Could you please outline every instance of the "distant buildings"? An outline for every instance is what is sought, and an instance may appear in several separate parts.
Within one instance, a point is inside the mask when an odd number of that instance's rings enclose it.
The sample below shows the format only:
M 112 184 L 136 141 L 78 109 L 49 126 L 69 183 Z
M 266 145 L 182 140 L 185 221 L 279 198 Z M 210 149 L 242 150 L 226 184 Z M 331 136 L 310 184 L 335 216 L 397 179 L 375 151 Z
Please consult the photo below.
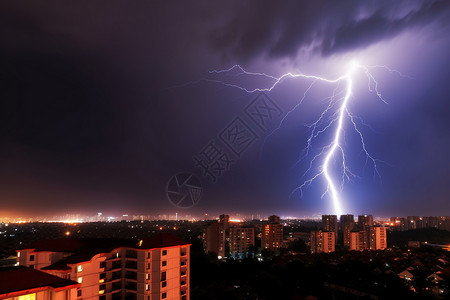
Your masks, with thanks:
M 359 251 L 370 250 L 382 250 L 387 248 L 387 240 L 386 227 L 382 227 L 374 226 L 372 215 L 358 215 L 358 224 L 355 224 L 353 215 L 341 215 L 340 222 L 339 233 L 338 230 L 337 215 L 322 215 L 322 230 L 318 231 L 312 231 L 310 241 L 311 253 L 327 253 L 335 251 L 335 245 L 332 246 L 331 243 L 337 243 L 336 239 L 339 235 L 343 241 L 338 245 L 342 245 L 344 249 Z
M 253 255 L 255 243 L 255 227 L 242 225 L 240 222 L 231 222 L 228 215 L 221 215 L 218 221 L 214 221 L 207 226 L 204 235 L 204 248 L 205 252 L 215 253 L 219 259 L 230 256 L 239 259 Z
M 342 232 L 343 240 L 343 245 L 345 249 L 350 249 L 350 245 L 351 233 L 354 228 L 355 224 L 353 215 L 348 214 L 346 215 L 341 215 L 340 218 L 340 227 Z
M 280 224 L 280 217 L 273 215 L 268 218 L 268 223 L 264 225 L 261 234 L 261 250 L 266 249 L 271 251 L 275 251 L 280 249 L 282 245 L 283 239 L 283 224 Z
M 76 294 L 72 299 L 88 299 L 93 298 L 101 300 L 124 299 L 152 300 L 159 299 L 186 300 L 190 298 L 189 280 L 190 276 L 190 244 L 170 234 L 162 233 L 151 238 L 142 240 L 136 244 L 129 241 L 110 239 L 64 239 L 41 241 L 32 244 L 25 248 L 17 250 L 17 261 L 19 265 L 39 270 L 66 280 L 72 280 L 78 283 Z
M 403 231 L 410 230 L 426 228 L 433 228 L 450 231 L 450 216 L 426 216 L 422 217 L 416 216 L 407 216 L 406 218 L 402 217 L 391 217 L 389 225 L 395 230 Z
M 316 253 L 327 253 L 334 252 L 335 250 L 335 245 L 336 243 L 335 238 L 336 236 L 334 232 L 315 231 L 311 231 L 311 253 L 315 254 Z

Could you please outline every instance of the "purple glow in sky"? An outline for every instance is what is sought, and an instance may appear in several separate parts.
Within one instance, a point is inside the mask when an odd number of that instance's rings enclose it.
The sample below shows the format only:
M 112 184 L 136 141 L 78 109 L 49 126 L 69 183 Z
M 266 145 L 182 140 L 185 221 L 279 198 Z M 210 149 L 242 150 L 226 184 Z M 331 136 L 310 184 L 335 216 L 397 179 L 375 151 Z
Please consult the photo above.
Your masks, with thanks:
M 371 155 L 386 162 L 377 166 L 382 180 L 373 177 L 373 168 L 361 152 L 360 137 L 354 130 L 343 130 L 342 142 L 351 171 L 357 175 L 340 190 L 345 212 L 387 215 L 426 214 L 450 214 L 449 194 L 450 162 L 447 155 L 450 144 L 450 108 L 448 79 L 450 75 L 450 1 L 324 1 L 276 2 L 264 1 L 178 1 L 172 2 L 136 1 L 132 3 L 49 1 L 44 5 L 5 0 L 0 5 L 0 91 L 1 111 L 0 166 L 0 213 L 50 214 L 56 212 L 86 212 L 102 210 L 116 212 L 170 212 L 174 209 L 165 197 L 165 185 L 172 175 L 182 171 L 192 172 L 200 176 L 204 186 L 202 200 L 190 210 L 192 214 L 235 211 L 303 215 L 330 213 L 334 210 L 327 199 L 321 199 L 325 183 L 307 188 L 302 197 L 289 195 L 302 183 L 302 176 L 309 167 L 309 160 L 299 160 L 299 156 L 308 144 L 309 128 L 328 104 L 327 99 L 337 86 L 324 82 L 315 84 L 300 107 L 287 116 L 280 129 L 272 134 L 256 130 L 257 139 L 214 185 L 193 164 L 192 157 L 219 134 L 257 96 L 241 90 L 206 81 L 177 88 L 172 87 L 207 77 L 225 78 L 225 74 L 209 74 L 210 69 L 223 70 L 238 64 L 248 71 L 279 77 L 286 73 L 315 75 L 331 79 L 344 75 L 351 60 L 367 66 L 386 65 L 412 78 L 406 78 L 382 68 L 375 68 L 371 71 L 387 104 L 383 103 L 376 94 L 368 92 L 367 76 L 359 70 L 353 77 L 353 91 L 348 106 L 349 111 L 361 118 L 356 120 Z M 313 80 L 296 78 L 283 81 L 267 94 L 284 113 L 293 110 Z M 230 81 L 253 88 L 270 83 L 270 78 L 243 75 Z M 324 132 L 313 146 L 316 150 L 328 144 L 332 135 Z

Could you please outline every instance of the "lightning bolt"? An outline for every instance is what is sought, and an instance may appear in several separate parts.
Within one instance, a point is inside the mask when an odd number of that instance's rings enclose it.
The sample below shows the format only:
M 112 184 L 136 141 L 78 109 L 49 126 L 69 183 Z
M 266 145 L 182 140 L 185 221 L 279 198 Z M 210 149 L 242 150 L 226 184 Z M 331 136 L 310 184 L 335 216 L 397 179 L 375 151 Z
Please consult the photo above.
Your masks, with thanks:
M 309 92 L 317 82 L 322 82 L 336 85 L 331 96 L 327 97 L 328 104 L 316 121 L 308 125 L 310 132 L 303 156 L 299 158 L 299 162 L 308 157 L 312 147 L 313 140 L 325 132 L 333 130 L 332 141 L 321 148 L 318 154 L 314 155 L 309 162 L 309 166 L 302 177 L 307 179 L 292 191 L 290 197 L 299 191 L 302 197 L 304 190 L 320 177 L 325 179 L 327 186 L 321 198 L 330 195 L 335 215 L 342 215 L 343 211 L 340 193 L 345 182 L 356 176 L 347 165 L 346 157 L 343 146 L 343 140 L 345 121 L 349 121 L 350 127 L 356 132 L 360 139 L 362 151 L 366 158 L 366 162 L 371 162 L 374 169 L 374 176 L 381 178 L 378 168 L 378 163 L 383 161 L 374 158 L 368 151 L 362 131 L 358 127 L 358 120 L 364 125 L 363 120 L 352 114 L 348 107 L 353 91 L 353 77 L 358 70 L 362 71 L 367 79 L 369 91 L 375 93 L 378 99 L 387 104 L 386 100 L 380 91 L 378 82 L 375 77 L 370 71 L 371 69 L 382 68 L 401 77 L 412 78 L 384 65 L 366 66 L 351 62 L 346 73 L 338 78 L 330 79 L 313 75 L 287 73 L 277 77 L 264 73 L 248 72 L 239 65 L 235 65 L 229 69 L 209 71 L 209 74 L 217 76 L 257 76 L 272 81 L 267 87 L 250 88 L 221 79 L 207 77 L 187 83 L 182 86 L 204 82 L 216 83 L 228 87 L 239 89 L 247 93 L 262 92 L 270 92 L 282 82 L 288 79 L 302 78 L 311 80 L 310 84 L 299 101 L 282 119 L 279 125 L 265 138 L 264 143 L 277 131 L 281 129 L 286 119 L 303 103 Z M 340 155 L 341 167 L 341 180 L 336 180 L 331 171 L 331 162 Z M 314 165 L 320 160 L 320 166 L 313 172 Z M 327 118 L 331 113 L 331 118 Z

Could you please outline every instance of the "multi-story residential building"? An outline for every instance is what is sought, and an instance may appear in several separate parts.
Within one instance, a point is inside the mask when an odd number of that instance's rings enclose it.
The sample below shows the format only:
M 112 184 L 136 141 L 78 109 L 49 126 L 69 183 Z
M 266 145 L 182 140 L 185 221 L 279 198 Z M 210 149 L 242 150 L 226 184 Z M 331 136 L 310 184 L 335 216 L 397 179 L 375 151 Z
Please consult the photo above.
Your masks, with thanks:
M 386 227 L 373 227 L 365 226 L 363 230 L 356 231 L 352 231 L 350 235 L 350 250 L 358 251 L 371 250 L 383 250 L 387 248 L 387 238 Z
M 272 251 L 277 250 L 281 247 L 283 240 L 283 224 L 280 224 L 280 218 L 277 216 L 270 216 L 268 219 L 269 223 L 264 225 L 261 235 L 261 249 L 267 249 Z
M 190 268 L 189 264 L 190 250 L 190 244 L 170 234 L 162 233 L 153 237 L 141 240 L 137 243 L 128 241 L 111 239 L 61 239 L 36 242 L 22 249 L 17 250 L 17 261 L 19 265 L 34 268 L 59 277 L 76 281 L 81 285 L 77 290 L 77 299 L 136 299 L 140 300 L 171 299 L 181 299 L 185 300 L 190 298 L 189 281 Z
M 221 223 L 215 221 L 208 225 L 205 231 L 204 236 L 204 246 L 205 252 L 210 253 L 208 252 L 214 253 L 221 258 L 226 256 L 226 233 L 225 226 Z
M 217 254 L 219 259 L 230 256 L 234 258 L 238 258 L 247 257 L 253 250 L 255 243 L 255 228 L 251 226 L 244 226 L 239 222 L 231 222 L 228 215 L 220 215 L 219 220 L 211 223 L 207 226 L 203 237 L 204 239 L 204 248 L 205 252 L 211 252 Z
M 0 268 L 0 299 L 9 300 L 66 300 L 77 299 L 77 290 L 81 285 L 75 281 L 61 278 L 44 272 L 24 267 L 9 267 L 7 268 Z
M 372 227 L 370 231 L 370 250 L 383 250 L 387 248 L 387 236 L 386 227 Z
M 337 235 L 338 229 L 338 222 L 337 215 L 322 215 L 322 230 L 328 232 L 334 232 L 336 236 Z
M 334 252 L 335 250 L 335 232 L 313 231 L 311 233 L 311 253 L 327 253 Z
M 255 228 L 248 226 L 235 226 L 230 228 L 230 253 L 232 257 L 240 259 L 252 255 L 254 249 L 255 241 Z
M 354 216 L 350 214 L 346 214 L 348 215 L 341 215 L 340 218 L 340 226 L 342 233 L 343 244 L 344 248 L 349 249 L 350 249 L 350 236 L 355 224 L 354 221 Z
M 363 230 L 361 231 L 352 231 L 350 234 L 350 245 L 349 250 L 356 251 L 361 251 L 368 250 L 367 239 L 367 232 Z
M 373 218 L 373 216 L 371 215 L 359 215 L 358 218 L 358 226 L 362 229 L 364 229 L 364 227 L 368 226 L 370 227 L 374 225 Z

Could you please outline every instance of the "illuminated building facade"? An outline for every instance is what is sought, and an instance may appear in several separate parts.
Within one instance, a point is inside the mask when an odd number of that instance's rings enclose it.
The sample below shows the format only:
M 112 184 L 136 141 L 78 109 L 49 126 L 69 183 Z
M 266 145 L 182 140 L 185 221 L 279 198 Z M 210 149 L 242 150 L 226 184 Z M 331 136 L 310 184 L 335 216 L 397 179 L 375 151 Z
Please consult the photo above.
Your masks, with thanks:
M 366 226 L 363 230 L 356 231 L 352 231 L 350 235 L 350 250 L 356 251 L 375 250 L 383 250 L 387 248 L 387 236 L 386 227 L 373 227 L 375 226 L 370 227 Z
M 278 250 L 281 246 L 283 242 L 283 224 L 280 224 L 280 218 L 277 216 L 270 216 L 268 219 L 269 223 L 264 225 L 261 235 L 261 249 L 267 249 L 273 251 Z
M 11 300 L 64 300 L 77 299 L 77 290 L 81 285 L 75 281 L 65 279 L 36 270 L 30 268 L 20 267 L 11 267 L 9 268 L 0 268 L 0 299 Z
M 178 299 L 186 300 L 190 298 L 190 260 L 190 244 L 170 234 L 162 233 L 148 239 L 143 239 L 137 244 L 127 241 L 108 239 L 62 239 L 37 242 L 23 249 L 17 250 L 17 261 L 19 265 L 34 268 L 67 280 L 73 280 L 80 284 L 74 299 L 135 299 L 142 300 L 169 299 L 173 300 Z
M 335 242 L 336 244 L 335 237 L 335 232 L 313 231 L 311 233 L 311 237 L 310 241 L 311 245 L 311 253 L 315 254 L 316 253 L 327 253 L 334 252 L 335 250 Z
M 335 236 L 335 243 L 337 240 L 338 226 L 338 222 L 337 215 L 322 215 L 322 230 L 328 232 L 334 232 Z
M 370 249 L 373 250 L 383 250 L 387 248 L 387 236 L 386 227 L 372 227 L 370 231 Z
M 255 241 L 255 228 L 248 226 L 234 226 L 230 228 L 230 253 L 232 257 L 240 259 L 243 258 L 248 257 L 252 255 L 254 251 Z
M 358 226 L 361 228 L 363 228 L 367 226 L 370 227 L 374 225 L 373 220 L 373 216 L 371 215 L 359 215 L 358 218 Z
M 341 215 L 340 218 L 340 225 L 342 233 L 342 235 L 343 245 L 345 249 L 350 249 L 350 236 L 355 224 L 354 221 L 354 216 L 349 214 L 345 215 Z
M 222 223 L 214 222 L 207 226 L 204 235 L 204 246 L 205 252 L 209 253 L 210 252 L 215 254 L 220 257 L 225 257 L 226 253 L 225 254 L 226 248 L 226 231 Z
M 229 219 L 230 221 L 229 215 L 220 215 L 218 221 L 213 222 L 207 226 L 203 238 L 204 244 L 204 248 L 205 252 L 210 253 L 208 252 L 215 253 L 218 257 L 222 258 L 226 256 L 228 251 L 227 250 L 227 240 L 229 233 Z

